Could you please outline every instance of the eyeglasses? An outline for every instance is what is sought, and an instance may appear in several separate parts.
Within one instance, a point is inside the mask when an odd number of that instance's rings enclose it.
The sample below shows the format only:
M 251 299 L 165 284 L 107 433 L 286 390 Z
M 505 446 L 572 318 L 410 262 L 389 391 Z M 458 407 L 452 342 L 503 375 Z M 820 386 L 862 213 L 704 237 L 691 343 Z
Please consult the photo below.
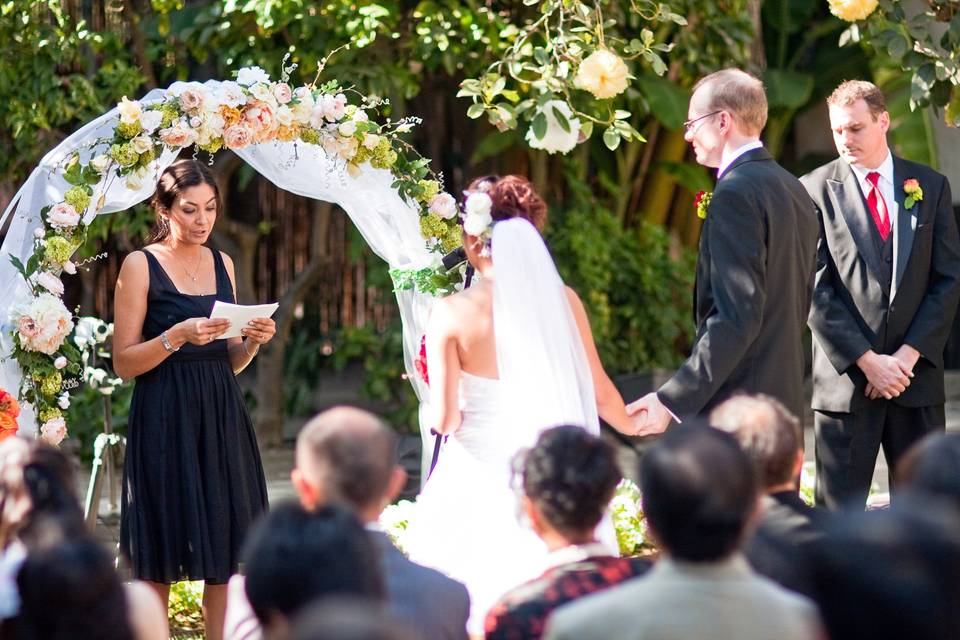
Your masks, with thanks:
M 688 133 L 692 131 L 692 126 L 697 122 L 704 119 L 718 114 L 722 112 L 722 110 L 718 110 L 711 113 L 695 118 L 686 121 L 682 124 L 684 131 Z

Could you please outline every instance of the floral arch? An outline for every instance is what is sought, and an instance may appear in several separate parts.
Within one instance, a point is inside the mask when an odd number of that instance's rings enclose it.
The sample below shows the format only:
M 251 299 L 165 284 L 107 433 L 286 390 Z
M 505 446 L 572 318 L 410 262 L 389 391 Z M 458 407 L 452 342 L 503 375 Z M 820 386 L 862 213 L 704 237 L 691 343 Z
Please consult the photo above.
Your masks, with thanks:
M 45 156 L 0 218 L 0 229 L 10 222 L 0 253 L 0 386 L 21 398 L 20 429 L 58 443 L 67 431 L 62 409 L 69 405 L 70 380 L 81 374 L 80 355 L 67 338 L 75 328 L 72 315 L 62 302 L 61 272 L 75 273 L 71 257 L 85 240 L 87 226 L 96 216 L 122 211 L 150 197 L 159 174 L 186 148 L 211 153 L 227 147 L 281 189 L 338 205 L 348 214 L 374 252 L 388 263 L 395 281 L 402 322 L 406 368 L 411 374 L 431 297 L 454 288 L 460 274 L 444 272 L 439 256 L 461 244 L 455 199 L 442 191 L 442 180 L 403 137 L 419 120 L 376 121 L 384 101 L 367 97 L 334 81 L 291 88 L 286 67 L 279 81 L 273 81 L 260 67 L 243 68 L 232 81 L 176 82 L 167 89 L 155 89 L 138 101 L 123 100 L 113 109 L 80 129 Z M 421 399 L 427 388 L 416 375 L 408 376 Z

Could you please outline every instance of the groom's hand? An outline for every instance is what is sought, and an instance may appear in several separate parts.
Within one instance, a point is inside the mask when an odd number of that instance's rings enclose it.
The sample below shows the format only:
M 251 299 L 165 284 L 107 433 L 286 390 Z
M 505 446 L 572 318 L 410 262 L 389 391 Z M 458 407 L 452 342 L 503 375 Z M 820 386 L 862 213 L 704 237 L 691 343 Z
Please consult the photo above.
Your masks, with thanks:
M 634 422 L 637 430 L 635 435 L 642 436 L 656 435 L 664 432 L 672 419 L 670 413 L 660 401 L 655 392 L 653 392 L 627 405 L 627 413 L 634 417 Z

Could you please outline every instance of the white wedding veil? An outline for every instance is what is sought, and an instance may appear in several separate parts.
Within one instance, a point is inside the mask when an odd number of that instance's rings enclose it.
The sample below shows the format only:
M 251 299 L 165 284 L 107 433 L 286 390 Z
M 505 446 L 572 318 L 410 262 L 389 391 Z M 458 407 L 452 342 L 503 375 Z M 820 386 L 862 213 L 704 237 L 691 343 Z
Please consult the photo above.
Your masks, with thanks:
M 532 446 L 540 432 L 549 427 L 561 425 L 582 426 L 592 434 L 599 435 L 599 425 L 592 377 L 583 342 L 571 309 L 566 290 L 542 237 L 529 221 L 520 217 L 495 223 L 492 234 L 493 288 L 493 315 L 499 376 L 507 401 L 507 417 L 516 423 L 509 430 L 515 435 L 517 448 Z

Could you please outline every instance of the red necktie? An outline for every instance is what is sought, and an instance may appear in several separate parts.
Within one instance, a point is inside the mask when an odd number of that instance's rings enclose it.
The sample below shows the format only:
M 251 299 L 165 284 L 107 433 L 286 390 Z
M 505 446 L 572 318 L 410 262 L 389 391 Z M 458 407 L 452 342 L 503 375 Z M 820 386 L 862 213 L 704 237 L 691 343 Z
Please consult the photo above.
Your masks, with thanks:
M 877 172 L 869 172 L 866 177 L 871 187 L 866 199 L 874 222 L 878 230 L 883 241 L 887 240 L 890 230 L 890 221 L 886 204 L 878 185 L 880 174 Z

